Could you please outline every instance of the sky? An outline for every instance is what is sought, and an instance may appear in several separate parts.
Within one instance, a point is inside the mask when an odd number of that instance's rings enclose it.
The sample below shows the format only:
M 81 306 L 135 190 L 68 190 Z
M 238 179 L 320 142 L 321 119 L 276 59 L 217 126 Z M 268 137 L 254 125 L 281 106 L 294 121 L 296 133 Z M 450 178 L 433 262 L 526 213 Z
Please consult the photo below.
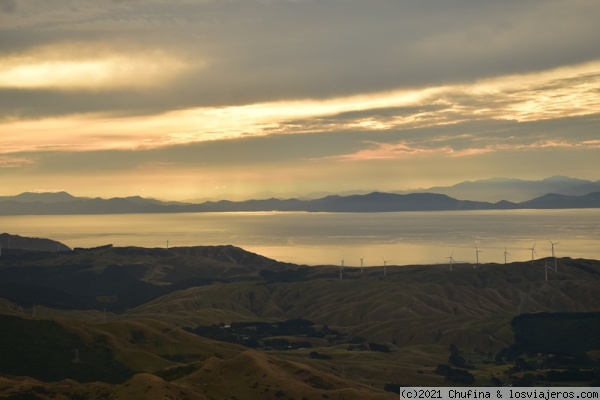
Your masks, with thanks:
M 539 179 L 559 175 L 600 180 L 600 2 L 596 0 L 531 0 L 527 1 L 435 0 L 0 0 L 0 195 L 13 195 L 26 191 L 67 191 L 76 196 L 110 197 L 135 195 L 172 200 L 259 198 L 272 195 L 281 197 L 363 190 L 388 191 L 451 185 L 462 181 L 500 177 Z

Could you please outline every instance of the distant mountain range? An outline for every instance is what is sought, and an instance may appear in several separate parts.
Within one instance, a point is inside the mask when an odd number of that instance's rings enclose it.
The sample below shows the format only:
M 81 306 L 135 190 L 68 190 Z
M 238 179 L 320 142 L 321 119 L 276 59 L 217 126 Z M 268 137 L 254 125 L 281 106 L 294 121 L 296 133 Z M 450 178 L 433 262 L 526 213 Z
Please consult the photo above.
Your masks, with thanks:
M 443 194 L 460 199 L 465 199 L 481 201 L 496 202 L 503 200 L 514 202 L 521 202 L 540 197 L 549 193 L 553 193 L 571 196 L 581 196 L 595 192 L 600 192 L 600 181 L 595 181 L 584 180 L 561 176 L 556 176 L 540 180 L 525 180 L 505 178 L 495 178 L 473 181 L 467 181 L 448 187 L 432 187 L 423 191 Z
M 571 196 L 580 196 L 594 192 L 600 192 L 600 181 L 593 181 L 560 176 L 555 176 L 540 180 L 526 180 L 511 178 L 498 177 L 487 179 L 461 182 L 452 186 L 441 186 L 404 190 L 389 190 L 385 192 L 396 194 L 429 193 L 445 194 L 456 199 L 489 202 L 495 203 L 504 200 L 512 202 L 521 202 L 540 197 L 549 193 L 561 194 Z M 369 194 L 378 190 L 351 190 L 340 192 L 328 192 L 324 191 L 302 194 L 295 192 L 274 192 L 270 191 L 258 193 L 251 197 L 260 199 L 275 198 L 294 198 L 304 200 L 312 200 L 334 195 L 344 196 Z M 217 198 L 206 198 L 190 200 L 187 203 L 200 203 L 208 201 L 217 201 L 223 199 L 228 199 L 234 201 L 240 201 L 248 199 L 232 194 L 227 194 Z
M 583 196 L 569 196 L 558 194 L 549 194 L 530 200 L 518 203 L 503 201 L 492 203 L 479 201 L 459 200 L 443 194 L 426 193 L 397 194 L 376 192 L 363 195 L 341 196 L 329 196 L 314 200 L 280 199 L 251 200 L 234 202 L 225 200 L 198 204 L 180 204 L 164 203 L 156 200 L 137 197 L 131 197 L 104 199 L 98 198 L 93 199 L 73 197 L 64 193 L 44 193 L 36 194 L 41 200 L 24 202 L 5 199 L 0 200 L 0 215 L 33 215 L 120 214 L 203 212 L 278 211 L 327 212 L 380 212 L 425 211 L 490 210 L 589 208 L 600 208 L 600 192 L 589 193 Z M 53 195 L 65 199 L 70 196 L 70 200 L 53 201 Z
M 66 192 L 36 193 L 25 192 L 15 196 L 0 197 L 0 215 L 53 215 L 98 214 L 149 213 L 277 211 L 326 212 L 386 212 L 521 209 L 600 208 L 600 181 L 595 182 L 563 177 L 555 177 L 537 181 L 528 181 L 499 178 L 470 182 L 465 182 L 449 187 L 431 188 L 419 193 L 391 193 L 373 192 L 364 194 L 330 195 L 314 199 L 298 198 L 272 198 L 256 200 L 230 201 L 232 200 L 206 201 L 200 203 L 170 202 L 136 196 L 104 199 L 100 198 L 76 197 Z M 527 194 L 537 194 L 516 202 L 505 199 L 525 196 Z M 485 196 L 499 200 L 485 201 L 479 199 Z
M 414 211 L 490 210 L 509 209 L 553 209 L 576 208 L 600 208 L 600 191 L 580 196 L 570 196 L 558 194 L 549 194 L 527 201 L 516 203 L 506 201 L 490 202 L 458 200 L 444 194 L 428 193 L 397 194 L 375 192 L 364 195 L 339 196 L 335 195 L 312 200 L 286 199 L 265 199 L 261 200 L 204 202 L 199 204 L 162 202 L 157 200 L 137 197 L 112 198 L 108 199 L 75 197 L 65 192 L 53 193 L 24 193 L 17 196 L 0 198 L 0 215 L 54 215 L 99 214 L 151 213 L 215 212 L 299 211 L 304 212 L 391 212 Z

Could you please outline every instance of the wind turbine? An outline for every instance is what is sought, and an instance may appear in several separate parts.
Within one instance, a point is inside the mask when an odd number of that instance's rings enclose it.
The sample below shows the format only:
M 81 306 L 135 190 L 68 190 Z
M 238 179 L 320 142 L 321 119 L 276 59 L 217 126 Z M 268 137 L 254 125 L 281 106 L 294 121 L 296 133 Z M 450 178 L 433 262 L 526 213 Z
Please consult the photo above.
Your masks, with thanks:
M 479 253 L 484 251 L 479 251 L 477 247 L 478 246 L 475 246 L 476 252 L 475 251 L 476 255 L 476 265 L 479 265 Z
M 506 246 L 505 245 L 504 258 L 504 264 L 507 264 L 507 255 L 511 255 L 507 252 Z
M 552 248 L 552 256 L 554 259 L 554 271 L 557 272 L 557 260 L 555 255 L 554 246 L 560 243 L 555 243 L 548 239 L 548 240 L 551 244 Z
M 450 265 L 450 270 L 452 273 L 453 269 L 453 264 L 455 261 L 453 257 L 453 250 L 451 253 L 451 256 L 447 257 L 449 259 Z
M 382 256 L 384 271 L 384 278 L 387 275 L 386 270 L 386 266 L 389 261 L 390 260 L 385 260 Z
M 360 262 L 361 262 L 360 266 L 361 270 L 361 274 L 363 272 L 364 260 L 364 258 L 360 258 Z
M 532 257 L 531 261 L 533 265 L 534 262 L 534 255 L 537 254 L 535 250 L 536 243 L 535 242 L 532 248 L 530 248 Z
M 339 269 L 340 276 L 340 280 L 343 280 L 344 263 L 344 260 L 341 260 L 340 271 Z
M 548 266 L 547 261 L 546 259 L 545 262 L 544 268 L 545 272 L 545 281 L 548 281 L 548 269 L 552 269 L 552 267 Z

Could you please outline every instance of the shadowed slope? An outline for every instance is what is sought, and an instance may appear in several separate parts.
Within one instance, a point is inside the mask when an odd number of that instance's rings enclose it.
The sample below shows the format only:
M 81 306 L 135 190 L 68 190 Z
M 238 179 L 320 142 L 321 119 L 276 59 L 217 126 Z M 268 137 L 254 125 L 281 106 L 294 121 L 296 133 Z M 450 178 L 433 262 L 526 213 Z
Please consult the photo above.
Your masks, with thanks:
M 248 350 L 229 360 L 210 359 L 196 372 L 178 381 L 182 384 L 187 383 L 199 385 L 203 393 L 212 398 L 228 398 L 232 396 L 245 399 L 310 398 L 347 399 L 394 399 L 397 395 L 390 394 L 348 381 L 337 376 L 325 373 L 301 363 L 281 360 L 256 351 Z

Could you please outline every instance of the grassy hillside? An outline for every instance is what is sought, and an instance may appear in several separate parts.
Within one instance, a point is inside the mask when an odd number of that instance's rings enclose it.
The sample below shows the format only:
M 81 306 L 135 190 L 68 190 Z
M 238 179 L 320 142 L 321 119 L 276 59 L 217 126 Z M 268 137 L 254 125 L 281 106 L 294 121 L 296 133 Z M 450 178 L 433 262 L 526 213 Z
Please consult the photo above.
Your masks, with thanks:
M 296 318 L 306 318 L 319 324 L 333 326 L 378 341 L 390 342 L 397 346 L 435 344 L 497 349 L 513 341 L 509 323 L 512 317 L 521 313 L 569 311 L 593 311 L 600 302 L 600 265 L 576 260 L 565 259 L 560 261 L 558 273 L 551 272 L 551 281 L 544 281 L 543 266 L 526 263 L 515 263 L 507 265 L 482 265 L 475 269 L 466 265 L 455 265 L 453 273 L 445 266 L 390 267 L 385 280 L 380 271 L 370 270 L 361 275 L 359 270 L 350 270 L 343 281 L 332 279 L 317 279 L 295 282 L 241 282 L 229 284 L 216 284 L 174 292 L 129 311 L 133 315 L 161 318 L 182 326 L 189 326 L 257 320 L 282 320 Z
M 294 398 L 383 398 L 392 384 L 443 386 L 453 384 L 438 366 L 448 364 L 455 368 L 468 368 L 475 385 L 495 385 L 500 381 L 521 379 L 536 368 L 559 364 L 526 359 L 540 336 L 551 327 L 562 326 L 567 330 L 557 332 L 555 338 L 568 337 L 572 328 L 581 329 L 581 322 L 557 322 L 555 314 L 600 312 L 600 261 L 558 259 L 558 272 L 550 271 L 545 282 L 544 262 L 478 265 L 454 264 L 452 273 L 447 265 L 423 266 L 388 266 L 385 278 L 382 268 L 347 268 L 341 281 L 338 266 L 302 266 L 280 263 L 232 246 L 215 246 L 166 249 L 120 248 L 106 247 L 59 253 L 16 252 L 0 259 L 0 335 L 0 375 L 0 396 L 22 395 L 26 398 L 78 398 L 147 398 L 143 393 L 156 393 L 157 398 Z M 586 356 L 600 353 L 597 341 L 578 335 Z M 536 374 L 557 382 L 573 377 L 561 372 L 540 371 Z M 280 330 L 282 322 L 302 319 L 305 330 Z M 462 367 L 452 361 L 453 350 L 463 362 Z M 577 374 L 592 382 L 589 370 Z M 547 322 L 539 313 L 553 314 Z
M 0 396 L 11 398 L 125 399 L 136 398 L 176 398 L 199 399 L 212 398 L 279 399 L 284 392 L 287 398 L 313 398 L 324 395 L 332 399 L 386 398 L 382 389 L 354 383 L 346 379 L 319 370 L 302 363 L 286 361 L 238 346 L 209 340 L 189 333 L 170 325 L 153 320 L 124 320 L 103 324 L 92 324 L 76 320 L 37 320 L 8 316 L 0 316 L 1 344 L 0 373 L 5 376 L 0 381 Z

